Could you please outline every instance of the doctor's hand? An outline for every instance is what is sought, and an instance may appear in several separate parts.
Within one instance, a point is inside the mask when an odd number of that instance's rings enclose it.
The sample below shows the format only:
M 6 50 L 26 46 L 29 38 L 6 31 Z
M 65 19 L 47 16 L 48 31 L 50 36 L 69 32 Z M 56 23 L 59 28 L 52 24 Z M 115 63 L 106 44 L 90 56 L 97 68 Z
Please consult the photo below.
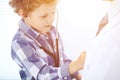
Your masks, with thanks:
M 86 57 L 86 51 L 82 51 L 80 54 L 80 55 L 77 60 L 74 61 L 69 64 L 69 70 L 70 74 L 73 74 L 78 71 L 83 69 L 84 67 L 84 65 Z

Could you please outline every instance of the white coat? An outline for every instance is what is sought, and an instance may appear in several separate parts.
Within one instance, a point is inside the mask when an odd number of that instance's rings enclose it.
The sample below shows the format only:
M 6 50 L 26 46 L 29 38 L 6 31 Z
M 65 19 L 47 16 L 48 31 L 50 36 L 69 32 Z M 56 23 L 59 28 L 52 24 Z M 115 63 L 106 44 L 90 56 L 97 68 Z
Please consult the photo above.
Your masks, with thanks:
M 120 10 L 119 13 L 118 13 L 113 17 L 112 18 L 109 22 L 96 37 L 92 43 L 87 51 L 86 62 L 85 60 L 85 65 L 82 76 L 82 80 L 120 80 Z

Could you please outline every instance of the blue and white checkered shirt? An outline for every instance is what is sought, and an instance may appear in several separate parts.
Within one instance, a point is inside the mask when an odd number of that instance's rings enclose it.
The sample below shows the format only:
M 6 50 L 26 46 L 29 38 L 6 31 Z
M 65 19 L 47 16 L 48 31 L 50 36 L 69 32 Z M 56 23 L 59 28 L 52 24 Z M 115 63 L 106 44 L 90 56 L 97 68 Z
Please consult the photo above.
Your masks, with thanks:
M 49 37 L 38 32 L 33 29 L 27 25 L 25 24 L 23 20 L 21 20 L 19 26 L 20 26 L 18 30 L 13 39 L 11 47 L 11 54 L 13 59 L 20 67 L 20 75 L 22 80 L 71 80 L 72 78 L 69 72 L 68 65 L 71 61 L 71 60 L 66 57 L 64 53 L 62 41 L 61 40 L 59 36 L 59 41 L 59 59 L 60 65 L 59 67 L 55 67 L 54 64 L 54 60 L 52 56 L 51 56 L 42 49 L 40 47 L 38 44 L 39 44 L 44 47 L 48 49 L 49 51 L 53 52 L 54 56 L 56 53 L 56 41 L 55 43 L 56 35 L 56 30 L 53 26 L 49 32 Z M 35 41 L 35 39 L 38 42 L 37 44 Z

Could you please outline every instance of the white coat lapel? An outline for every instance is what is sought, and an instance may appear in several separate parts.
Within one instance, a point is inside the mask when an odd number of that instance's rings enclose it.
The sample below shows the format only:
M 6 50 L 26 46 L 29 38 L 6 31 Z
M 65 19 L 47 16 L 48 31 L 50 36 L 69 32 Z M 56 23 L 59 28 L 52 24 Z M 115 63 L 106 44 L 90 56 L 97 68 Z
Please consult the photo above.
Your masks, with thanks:
M 120 14 L 118 15 L 116 15 L 112 20 L 107 23 L 109 24 L 106 24 L 106 25 L 97 36 L 96 38 L 101 36 L 101 37 L 111 29 L 115 27 L 116 27 L 117 24 L 120 23 Z

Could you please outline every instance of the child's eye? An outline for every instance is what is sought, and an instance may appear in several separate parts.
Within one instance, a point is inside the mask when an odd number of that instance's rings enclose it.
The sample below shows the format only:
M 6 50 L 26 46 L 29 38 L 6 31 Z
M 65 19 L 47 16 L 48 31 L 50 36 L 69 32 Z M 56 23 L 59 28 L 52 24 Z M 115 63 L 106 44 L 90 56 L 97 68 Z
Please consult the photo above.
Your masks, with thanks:
M 46 15 L 39 16 L 42 18 L 46 18 L 47 17 L 47 13 Z

